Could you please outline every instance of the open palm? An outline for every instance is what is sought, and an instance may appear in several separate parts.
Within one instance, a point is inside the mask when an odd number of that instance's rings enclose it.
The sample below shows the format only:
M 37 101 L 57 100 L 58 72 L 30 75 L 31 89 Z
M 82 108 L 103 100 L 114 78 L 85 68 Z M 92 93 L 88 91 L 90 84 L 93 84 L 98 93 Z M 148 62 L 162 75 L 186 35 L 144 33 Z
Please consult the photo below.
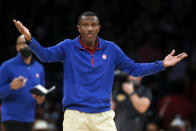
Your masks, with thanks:
M 176 50 L 172 50 L 172 52 L 168 55 L 167 55 L 163 61 L 163 66 L 165 67 L 174 66 L 175 65 L 186 57 L 189 56 L 185 53 L 181 53 L 175 56 L 174 57 L 175 51 Z
M 14 23 L 19 32 L 24 35 L 25 39 L 29 41 L 31 40 L 31 34 L 27 28 L 19 21 L 15 20 L 13 20 Z

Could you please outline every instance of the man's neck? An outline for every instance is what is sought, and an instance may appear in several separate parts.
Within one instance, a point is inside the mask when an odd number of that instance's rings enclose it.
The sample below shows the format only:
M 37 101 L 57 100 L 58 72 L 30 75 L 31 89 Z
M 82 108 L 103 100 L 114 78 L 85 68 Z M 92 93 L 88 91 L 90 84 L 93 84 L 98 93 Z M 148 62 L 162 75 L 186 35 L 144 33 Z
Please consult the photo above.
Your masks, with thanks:
M 82 42 L 89 48 L 92 50 L 95 48 L 96 44 L 96 39 L 90 42 L 85 41 L 81 36 L 81 38 Z

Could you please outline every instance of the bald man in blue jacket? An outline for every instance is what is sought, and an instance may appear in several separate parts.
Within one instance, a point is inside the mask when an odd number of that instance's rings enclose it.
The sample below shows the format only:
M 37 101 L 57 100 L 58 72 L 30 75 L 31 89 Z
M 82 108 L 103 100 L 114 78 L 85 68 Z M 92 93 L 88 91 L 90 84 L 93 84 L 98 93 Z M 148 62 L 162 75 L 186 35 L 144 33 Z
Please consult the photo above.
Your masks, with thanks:
M 45 97 L 43 96 L 33 95 L 28 91 L 31 89 L 35 87 L 33 86 L 40 84 L 44 86 L 44 70 L 42 65 L 37 61 L 33 58 L 31 49 L 28 48 L 25 42 L 24 35 L 20 35 L 17 40 L 16 45 L 16 49 L 19 53 L 14 57 L 6 61 L 1 65 L 0 70 L 0 99 L 2 100 L 1 115 L 1 120 L 4 126 L 6 131 L 32 131 L 32 127 L 34 120 L 36 103 L 40 104 L 44 101 Z

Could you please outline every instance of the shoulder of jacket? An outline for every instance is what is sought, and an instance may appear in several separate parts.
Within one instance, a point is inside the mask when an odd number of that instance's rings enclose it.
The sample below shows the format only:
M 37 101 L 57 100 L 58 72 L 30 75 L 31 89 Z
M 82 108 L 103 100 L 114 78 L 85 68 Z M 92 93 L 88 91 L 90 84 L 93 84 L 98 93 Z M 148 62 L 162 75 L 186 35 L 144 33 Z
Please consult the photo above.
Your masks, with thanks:
M 67 46 L 72 46 L 73 44 L 74 42 L 75 44 L 75 39 L 64 39 L 64 41 L 62 43 Z
M 1 67 L 7 67 L 13 65 L 15 65 L 13 64 L 17 61 L 15 61 L 15 57 L 12 58 L 5 61 L 1 64 Z
M 100 39 L 100 43 L 101 41 L 103 45 L 104 43 L 104 46 L 109 47 L 115 47 L 116 45 L 114 42 L 106 40 Z

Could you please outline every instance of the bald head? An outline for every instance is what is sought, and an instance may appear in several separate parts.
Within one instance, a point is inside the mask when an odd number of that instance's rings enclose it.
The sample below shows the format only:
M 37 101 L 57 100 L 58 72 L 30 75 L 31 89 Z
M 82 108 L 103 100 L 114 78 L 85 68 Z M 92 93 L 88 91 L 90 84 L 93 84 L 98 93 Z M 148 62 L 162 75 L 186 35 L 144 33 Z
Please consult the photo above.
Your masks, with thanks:
M 30 48 L 29 49 L 27 44 L 26 44 L 24 35 L 21 35 L 17 38 L 16 43 L 16 49 L 21 55 L 24 59 L 29 58 L 32 56 L 32 52 Z
M 25 43 L 25 39 L 24 35 L 20 35 L 17 39 L 16 41 L 16 45 L 25 44 L 27 43 Z

